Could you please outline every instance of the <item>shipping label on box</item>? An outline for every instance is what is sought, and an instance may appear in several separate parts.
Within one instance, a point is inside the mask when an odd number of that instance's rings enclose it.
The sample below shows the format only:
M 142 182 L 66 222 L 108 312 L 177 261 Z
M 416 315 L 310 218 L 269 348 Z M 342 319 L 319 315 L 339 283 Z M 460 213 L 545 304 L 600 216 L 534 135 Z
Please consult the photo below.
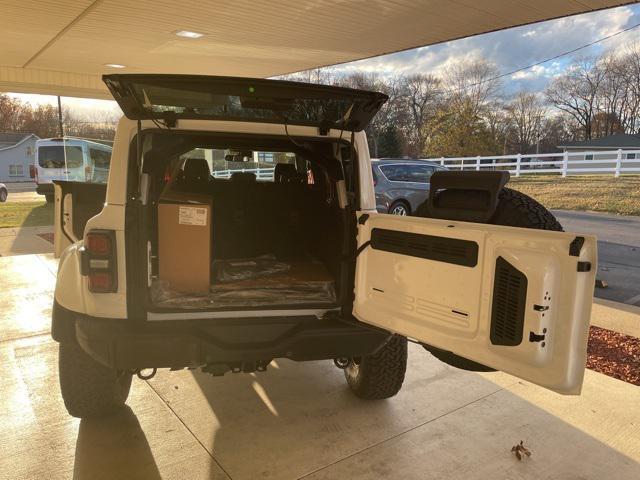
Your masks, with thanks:
M 180 225 L 207 226 L 207 207 L 185 206 L 180 206 L 178 214 L 178 222 Z

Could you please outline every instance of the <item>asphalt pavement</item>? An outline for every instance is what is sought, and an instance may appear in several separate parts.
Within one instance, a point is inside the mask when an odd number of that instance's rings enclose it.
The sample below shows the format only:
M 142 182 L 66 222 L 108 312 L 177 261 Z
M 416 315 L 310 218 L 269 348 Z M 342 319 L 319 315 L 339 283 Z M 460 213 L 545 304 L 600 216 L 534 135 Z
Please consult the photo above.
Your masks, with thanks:
M 598 239 L 598 267 L 597 278 L 606 282 L 608 288 L 595 288 L 595 296 L 604 299 L 640 306 L 640 217 L 634 216 L 624 216 L 593 212 L 584 212 L 560 210 L 553 210 L 554 213 L 566 231 L 596 235 Z
M 18 182 L 14 183 L 9 183 L 5 184 L 8 191 L 7 203 L 38 202 L 42 202 L 45 200 L 43 196 L 36 193 L 35 190 L 36 185 L 32 182 Z

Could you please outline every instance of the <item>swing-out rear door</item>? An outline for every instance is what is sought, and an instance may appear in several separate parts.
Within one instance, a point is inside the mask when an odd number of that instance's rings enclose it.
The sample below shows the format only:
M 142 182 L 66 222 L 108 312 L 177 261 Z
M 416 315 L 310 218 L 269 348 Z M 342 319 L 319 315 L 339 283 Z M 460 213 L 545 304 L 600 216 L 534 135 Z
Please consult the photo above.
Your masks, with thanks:
M 356 265 L 354 314 L 359 320 L 408 337 L 524 379 L 561 393 L 576 394 L 581 390 L 586 359 L 586 350 L 596 267 L 596 241 L 594 237 L 570 233 L 381 214 L 372 214 L 367 218 L 360 217 L 358 236 L 359 252 Z

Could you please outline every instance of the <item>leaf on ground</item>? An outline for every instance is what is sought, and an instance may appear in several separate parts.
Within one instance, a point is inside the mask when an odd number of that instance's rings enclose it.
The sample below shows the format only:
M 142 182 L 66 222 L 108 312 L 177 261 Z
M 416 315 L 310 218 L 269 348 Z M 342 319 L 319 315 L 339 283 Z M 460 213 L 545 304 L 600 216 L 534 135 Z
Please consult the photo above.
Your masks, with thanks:
M 528 456 L 527 457 L 531 456 L 531 452 L 528 448 L 523 445 L 523 441 L 521 440 L 519 444 L 513 446 L 511 450 L 512 453 L 515 453 L 516 458 L 520 461 L 522 461 L 524 455 Z

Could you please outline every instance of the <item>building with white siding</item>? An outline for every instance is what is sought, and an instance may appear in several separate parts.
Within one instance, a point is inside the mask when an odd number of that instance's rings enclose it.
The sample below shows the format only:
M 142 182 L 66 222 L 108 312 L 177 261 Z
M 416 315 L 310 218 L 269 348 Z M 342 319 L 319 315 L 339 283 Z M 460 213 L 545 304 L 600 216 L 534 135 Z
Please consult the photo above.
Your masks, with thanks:
M 31 181 L 29 169 L 29 165 L 33 164 L 35 156 L 35 142 L 40 138 L 33 134 L 15 133 L 0 133 L 0 182 L 4 183 L 17 182 L 26 182 Z

